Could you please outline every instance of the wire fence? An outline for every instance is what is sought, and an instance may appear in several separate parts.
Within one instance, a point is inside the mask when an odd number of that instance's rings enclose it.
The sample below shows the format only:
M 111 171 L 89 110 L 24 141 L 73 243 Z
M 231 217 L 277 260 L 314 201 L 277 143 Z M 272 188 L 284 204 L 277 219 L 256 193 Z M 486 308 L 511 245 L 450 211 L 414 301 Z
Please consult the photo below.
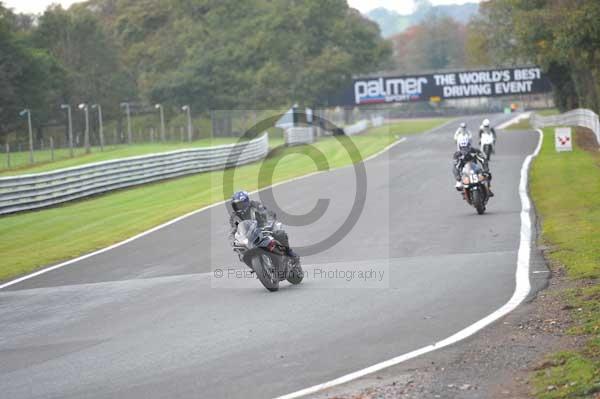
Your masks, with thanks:
M 241 136 L 255 125 L 274 116 L 284 114 L 287 109 L 265 110 L 214 110 L 191 119 L 191 126 L 188 126 L 188 119 L 184 113 L 167 114 L 167 118 L 161 119 L 155 107 L 139 106 L 133 108 L 129 122 L 123 115 L 117 119 L 106 119 L 102 131 L 104 146 L 100 146 L 100 123 L 94 112 L 89 115 L 89 151 L 94 153 L 119 149 L 129 146 L 161 144 L 166 146 L 187 143 L 194 147 L 194 142 L 216 138 L 233 138 Z M 33 126 L 33 138 L 30 152 L 29 133 L 25 122 L 19 129 L 2 137 L 0 144 L 0 172 L 23 169 L 31 165 L 48 163 L 85 155 L 88 150 L 84 146 L 85 140 L 83 116 L 79 113 L 73 113 L 73 148 L 69 147 L 68 123 L 67 118 L 46 126 Z M 483 113 L 505 110 L 508 103 L 517 99 L 469 99 L 458 101 L 448 101 L 444 104 L 418 103 L 383 104 L 379 106 L 373 106 L 349 108 L 331 107 L 311 110 L 314 114 L 334 125 L 351 133 L 361 132 L 365 121 L 370 121 L 383 115 L 390 119 L 447 116 Z M 519 101 L 520 107 L 548 105 L 548 97 L 533 97 Z M 283 129 L 274 128 L 268 129 L 270 136 L 284 138 Z M 316 135 L 327 134 L 331 132 L 317 131 Z

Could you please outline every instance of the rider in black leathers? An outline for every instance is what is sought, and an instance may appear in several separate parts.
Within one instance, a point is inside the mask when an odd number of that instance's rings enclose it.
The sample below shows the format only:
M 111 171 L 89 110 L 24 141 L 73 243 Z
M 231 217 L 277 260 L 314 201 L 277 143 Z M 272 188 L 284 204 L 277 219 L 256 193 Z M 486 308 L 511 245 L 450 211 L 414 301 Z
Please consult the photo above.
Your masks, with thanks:
M 487 159 L 484 153 L 477 149 L 472 147 L 469 139 L 459 139 L 459 150 L 454 153 L 453 158 L 453 165 L 452 172 L 457 182 L 456 189 L 460 191 L 463 189 L 460 180 L 462 168 L 469 162 L 474 161 L 481 165 L 488 181 L 488 189 L 490 197 L 495 196 L 491 190 L 491 184 L 492 176 L 489 171 L 489 167 Z
M 238 223 L 244 220 L 256 220 L 259 227 L 264 227 L 270 221 L 276 220 L 276 214 L 268 209 L 261 203 L 257 201 L 250 200 L 248 193 L 240 190 L 233 195 L 230 203 L 231 209 L 229 222 L 231 227 L 230 238 L 232 238 L 237 230 Z M 285 247 L 288 255 L 294 264 L 299 263 L 299 257 L 289 245 L 289 241 L 287 233 L 283 230 L 274 230 L 273 237 Z

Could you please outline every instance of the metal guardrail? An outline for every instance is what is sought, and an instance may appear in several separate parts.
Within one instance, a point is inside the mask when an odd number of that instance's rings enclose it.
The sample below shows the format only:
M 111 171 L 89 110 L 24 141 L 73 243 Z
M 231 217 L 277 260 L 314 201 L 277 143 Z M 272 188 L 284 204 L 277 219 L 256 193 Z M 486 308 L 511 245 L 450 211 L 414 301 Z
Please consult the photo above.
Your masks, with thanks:
M 344 133 L 347 135 L 355 135 L 360 133 L 366 130 L 369 126 L 369 121 L 367 120 L 361 120 L 351 125 L 344 127 Z
M 286 145 L 290 145 L 309 144 L 315 142 L 315 133 L 313 127 L 288 127 L 285 131 L 284 136 Z
M 317 136 L 319 136 L 319 128 L 313 127 L 289 127 L 285 129 L 285 141 L 286 145 L 310 144 L 314 142 Z M 349 136 L 359 134 L 365 131 L 370 127 L 375 127 L 382 126 L 385 122 L 385 118 L 381 116 L 376 116 L 369 119 L 363 119 L 356 122 L 354 124 L 343 127 L 344 134 Z
M 376 116 L 369 119 L 364 119 L 357 122 L 344 128 L 345 135 L 354 135 L 359 134 L 365 131 L 371 127 L 377 127 L 382 126 L 385 122 L 385 118 L 381 116 Z
M 579 126 L 588 128 L 593 131 L 596 136 L 598 143 L 600 143 L 600 125 L 599 116 L 591 110 L 585 109 L 576 109 L 562 114 L 549 116 L 541 116 L 534 113 L 530 116 L 530 121 L 533 127 L 540 128 L 550 126 Z
M 212 147 L 188 149 L 156 154 L 121 159 L 96 163 L 49 172 L 0 178 L 0 215 L 49 206 L 122 188 L 195 173 L 220 169 L 249 163 L 264 158 L 269 152 L 268 134 L 246 142 Z

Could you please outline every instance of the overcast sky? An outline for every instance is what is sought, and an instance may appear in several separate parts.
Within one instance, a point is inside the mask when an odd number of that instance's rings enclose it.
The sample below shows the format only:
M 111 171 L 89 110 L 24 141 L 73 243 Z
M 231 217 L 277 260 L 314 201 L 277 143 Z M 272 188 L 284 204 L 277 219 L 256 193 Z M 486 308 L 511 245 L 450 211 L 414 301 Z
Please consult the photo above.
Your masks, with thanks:
M 403 14 L 408 14 L 413 11 L 414 5 L 413 0 L 348 0 L 349 5 L 365 13 L 377 7 L 383 7 L 394 10 Z M 41 13 L 45 10 L 47 6 L 53 3 L 61 3 L 65 8 L 78 1 L 76 0 L 3 0 L 5 6 L 13 9 L 18 12 L 31 13 Z M 468 2 L 478 2 L 481 0 L 430 0 L 434 5 L 447 4 L 462 4 Z

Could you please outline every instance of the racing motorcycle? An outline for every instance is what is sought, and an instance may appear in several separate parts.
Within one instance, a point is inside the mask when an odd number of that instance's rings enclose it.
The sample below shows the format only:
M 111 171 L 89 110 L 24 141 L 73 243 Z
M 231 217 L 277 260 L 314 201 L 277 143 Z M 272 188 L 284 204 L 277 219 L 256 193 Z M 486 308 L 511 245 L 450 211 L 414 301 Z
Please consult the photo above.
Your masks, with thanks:
M 244 220 L 238 224 L 233 243 L 233 249 L 238 255 L 240 260 L 250 267 L 267 290 L 272 291 L 278 291 L 280 281 L 286 280 L 292 284 L 298 284 L 302 281 L 304 276 L 300 264 L 293 266 L 291 260 L 286 254 L 286 248 L 278 241 L 273 236 L 273 232 L 277 227 L 278 222 L 272 223 L 264 228 L 260 228 L 255 220 Z
M 486 157 L 488 161 L 491 159 L 491 155 L 494 151 L 494 139 L 493 135 L 488 133 L 485 133 L 481 135 L 480 143 L 482 150 L 486 156 Z
M 483 172 L 483 168 L 476 162 L 472 161 L 465 164 L 462 170 L 461 179 L 463 185 L 463 189 L 462 191 L 464 200 L 475 208 L 478 214 L 483 214 L 486 209 L 486 205 L 489 199 L 488 182 L 487 174 Z

